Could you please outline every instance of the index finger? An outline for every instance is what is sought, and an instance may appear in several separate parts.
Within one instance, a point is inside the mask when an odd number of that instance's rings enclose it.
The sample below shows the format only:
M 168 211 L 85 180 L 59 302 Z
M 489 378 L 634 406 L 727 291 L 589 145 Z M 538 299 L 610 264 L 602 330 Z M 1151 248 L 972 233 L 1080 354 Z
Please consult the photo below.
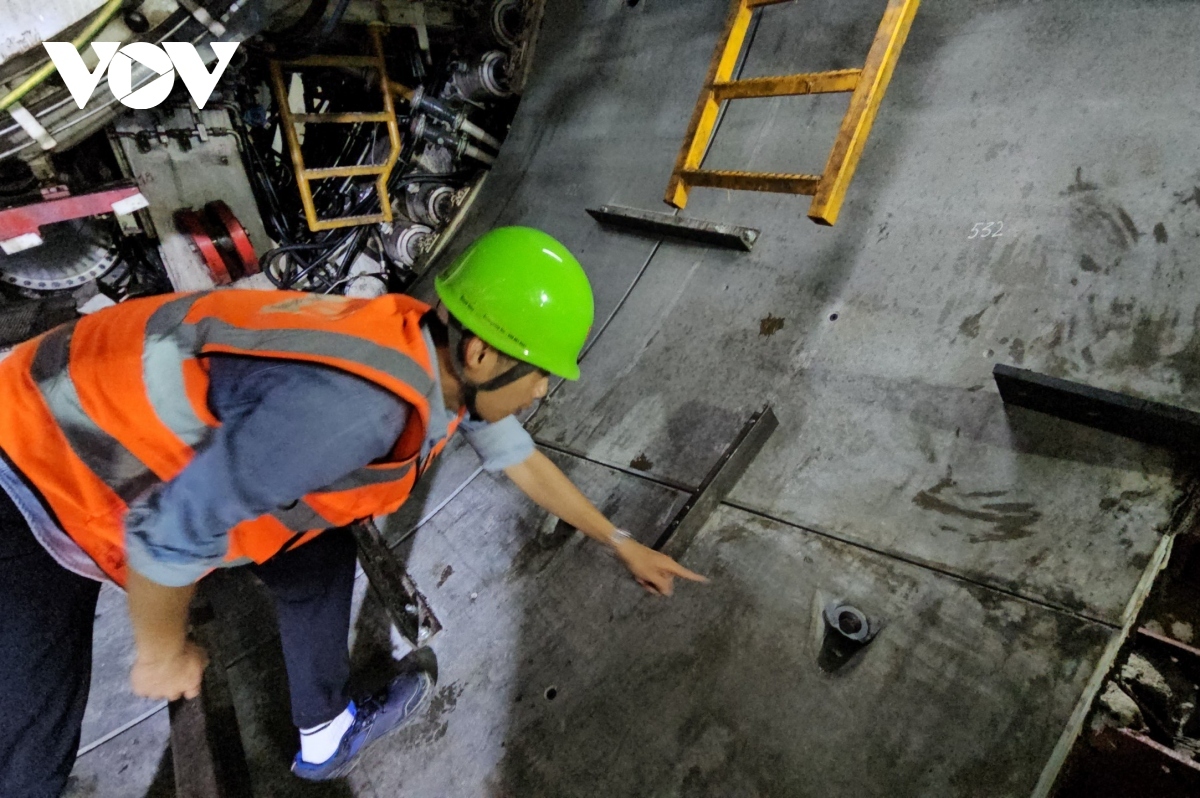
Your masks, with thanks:
M 669 569 L 671 573 L 685 579 L 696 582 L 705 583 L 709 581 L 706 577 L 687 569 L 677 562 L 672 560 L 671 565 Z

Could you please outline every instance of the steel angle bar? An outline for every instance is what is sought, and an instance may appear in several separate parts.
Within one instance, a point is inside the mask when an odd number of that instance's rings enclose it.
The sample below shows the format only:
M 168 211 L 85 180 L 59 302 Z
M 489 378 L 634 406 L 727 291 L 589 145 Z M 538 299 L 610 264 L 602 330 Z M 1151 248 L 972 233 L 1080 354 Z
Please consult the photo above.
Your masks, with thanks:
M 677 216 L 670 214 L 620 206 L 605 205 L 598 208 L 589 208 L 586 212 L 602 224 L 624 229 L 664 236 L 674 237 L 694 242 L 747 251 L 751 251 L 760 234 L 758 229 Z
M 678 512 L 654 544 L 653 548 L 677 557 L 692 541 L 715 510 L 725 499 L 778 426 L 778 421 L 770 406 L 766 406 L 751 417 L 705 477 L 697 490 Z
M 993 375 L 1003 401 L 1007 404 L 1022 407 L 1149 444 L 1187 452 L 1200 451 L 1200 414 L 1186 409 L 1061 379 L 998 363 L 994 368 Z
M 200 697 L 188 700 L 177 700 L 169 703 L 170 738 L 176 797 L 181 798 L 249 798 L 253 792 L 226 670 L 215 654 L 205 670 Z M 205 600 L 195 604 L 192 613 L 192 632 L 199 644 L 210 652 L 215 651 L 212 630 L 214 615 L 211 606 Z
M 371 586 L 398 630 L 414 648 L 425 646 L 442 627 L 425 598 L 419 591 L 411 577 L 400 564 L 384 542 L 378 527 L 369 519 L 352 525 L 351 528 L 358 544 L 359 560 Z

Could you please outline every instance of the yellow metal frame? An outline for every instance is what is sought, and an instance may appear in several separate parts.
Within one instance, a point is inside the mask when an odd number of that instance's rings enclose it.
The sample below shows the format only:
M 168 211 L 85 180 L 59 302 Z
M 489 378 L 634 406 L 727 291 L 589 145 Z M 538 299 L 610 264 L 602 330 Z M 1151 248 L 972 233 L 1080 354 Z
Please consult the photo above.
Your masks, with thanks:
M 385 61 L 380 26 L 372 25 L 369 30 L 374 56 L 313 56 L 298 60 L 270 62 L 271 79 L 284 137 L 292 162 L 309 229 L 313 232 L 343 227 L 392 221 L 391 201 L 386 185 L 401 150 L 402 141 L 395 113 Z M 284 80 L 284 67 L 295 69 L 318 67 L 363 67 L 375 69 L 379 74 L 384 111 L 379 112 L 323 114 L 293 114 L 290 109 L 287 86 Z M 345 166 L 322 168 L 307 168 L 304 162 L 299 139 L 295 125 L 303 123 L 353 124 L 370 122 L 387 124 L 390 148 L 388 157 L 383 164 Z M 319 218 L 314 204 L 311 180 L 359 176 L 376 176 L 376 191 L 380 201 L 381 213 L 346 217 Z
M 734 0 L 669 182 L 664 201 L 677 208 L 685 208 L 691 187 L 707 187 L 787 193 L 814 196 L 808 215 L 816 223 L 832 225 L 836 222 L 847 190 L 921 0 L 889 0 L 864 68 L 813 73 L 731 80 L 756 8 L 781 3 L 789 0 Z M 700 168 L 711 142 L 722 103 L 730 99 L 852 92 L 850 103 L 822 175 L 788 174 L 708 170 Z

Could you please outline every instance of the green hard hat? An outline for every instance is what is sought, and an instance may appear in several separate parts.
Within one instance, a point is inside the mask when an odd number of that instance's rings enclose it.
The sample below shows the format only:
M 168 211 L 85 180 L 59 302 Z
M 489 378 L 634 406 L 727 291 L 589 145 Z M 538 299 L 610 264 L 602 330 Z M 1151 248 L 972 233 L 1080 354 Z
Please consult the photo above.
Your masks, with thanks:
M 576 258 L 559 242 L 544 232 L 528 227 L 512 226 L 494 229 L 478 238 L 434 281 L 438 297 L 465 328 L 500 352 L 572 381 L 579 378 L 578 359 L 595 317 L 590 282 Z

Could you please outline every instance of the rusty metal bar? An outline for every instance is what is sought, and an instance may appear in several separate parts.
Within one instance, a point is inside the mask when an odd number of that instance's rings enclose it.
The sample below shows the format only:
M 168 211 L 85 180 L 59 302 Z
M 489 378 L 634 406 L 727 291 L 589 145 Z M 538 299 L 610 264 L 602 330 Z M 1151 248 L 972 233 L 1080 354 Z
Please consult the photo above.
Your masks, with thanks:
M 282 65 L 295 68 L 330 67 L 366 67 L 373 68 L 377 66 L 377 59 L 373 56 L 313 55 L 305 58 L 287 61 L 279 61 Z
M 388 170 L 385 165 L 366 164 L 362 165 L 315 168 L 306 168 L 303 173 L 303 177 L 307 180 L 327 179 L 341 177 L 376 176 Z
M 598 208 L 588 208 L 587 213 L 603 224 L 650 234 L 680 238 L 685 240 L 747 251 L 751 251 L 760 234 L 759 230 L 742 226 L 719 223 L 626 207 L 605 205 Z
M 211 605 L 201 598 L 193 607 L 191 617 L 192 635 L 212 656 L 204 674 L 201 695 L 195 699 L 173 701 L 168 706 L 170 725 L 170 743 L 177 798 L 251 798 L 252 786 L 226 672 L 215 653 L 212 629 L 214 617 Z
M 1200 451 L 1200 413 L 1188 409 L 1098 388 L 1002 364 L 996 364 L 993 369 L 993 376 L 1003 402 L 1115 434 L 1145 443 L 1193 454 Z
M 1145 627 L 1139 627 L 1136 632 L 1143 638 L 1154 641 L 1171 650 L 1173 654 L 1187 659 L 1195 665 L 1200 667 L 1200 649 L 1166 635 L 1156 633 Z
M 415 583 L 389 550 L 374 522 L 369 519 L 350 526 L 358 545 L 360 562 L 372 589 L 376 593 L 396 628 L 415 648 L 427 645 L 431 638 L 443 628 L 425 598 L 417 589 Z
M 316 113 L 292 114 L 293 123 L 319 123 L 339 124 L 362 123 L 386 123 L 390 117 L 382 112 L 352 112 L 348 113 Z
M 677 558 L 692 541 L 721 502 L 725 499 L 778 426 L 778 422 L 770 406 L 765 406 L 748 420 L 735 439 L 719 458 L 690 499 L 683 505 L 652 547 Z
M 715 84 L 713 88 L 714 97 L 719 101 L 735 99 L 806 95 L 810 94 L 852 92 L 857 87 L 862 69 L 847 69 L 829 72 L 760 77 Z
M 813 200 L 808 215 L 815 223 L 834 225 L 861 155 L 921 0 L 889 0 L 878 30 L 824 171 L 821 186 Z
M 339 217 L 335 219 L 318 219 L 316 223 L 309 225 L 311 230 L 318 231 L 352 226 L 382 223 L 389 220 L 381 213 L 344 217 Z
M 814 175 L 729 171 L 701 170 L 687 170 L 682 173 L 682 177 L 689 186 L 696 186 L 728 189 L 811 195 L 816 193 L 821 179 Z

